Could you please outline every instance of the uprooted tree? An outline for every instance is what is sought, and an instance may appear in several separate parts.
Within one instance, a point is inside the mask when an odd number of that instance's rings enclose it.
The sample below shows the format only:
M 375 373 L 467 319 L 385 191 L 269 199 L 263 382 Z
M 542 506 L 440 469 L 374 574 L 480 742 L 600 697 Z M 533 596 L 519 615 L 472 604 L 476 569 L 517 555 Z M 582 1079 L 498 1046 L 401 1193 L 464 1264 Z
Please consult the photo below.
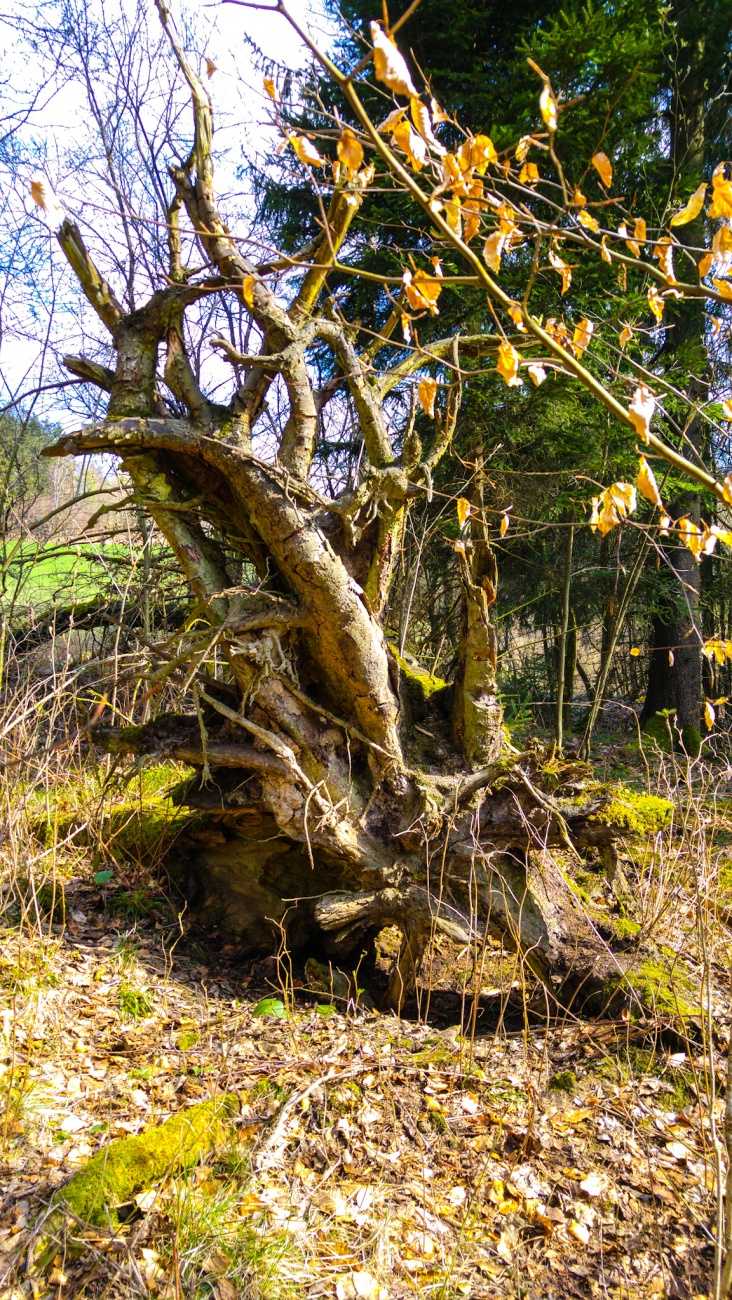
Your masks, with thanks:
M 564 767 L 563 787 L 548 794 L 537 756 L 512 750 L 505 737 L 496 684 L 496 640 L 490 614 L 498 579 L 479 453 L 468 467 L 451 551 L 463 594 L 459 667 L 453 683 L 440 683 L 399 656 L 383 631 L 392 575 L 410 504 L 431 488 L 438 462 L 450 455 L 470 367 L 492 365 L 507 384 L 543 383 L 553 369 L 576 378 L 656 456 L 725 503 L 730 487 L 650 430 L 657 400 L 619 346 L 591 349 L 593 323 L 557 317 L 544 323 L 531 313 L 531 287 L 548 266 L 565 294 L 573 272 L 561 249 L 646 277 L 650 312 L 659 323 L 668 297 L 731 298 L 727 280 L 705 284 L 694 249 L 659 231 L 655 236 L 611 193 L 612 165 L 599 146 L 593 162 L 602 196 L 593 205 L 564 174 L 556 149 L 560 102 L 540 69 L 542 126 L 499 157 L 488 135 L 471 136 L 416 87 L 391 35 L 373 23 L 373 49 L 350 74 L 340 70 L 301 33 L 348 109 L 351 125 L 323 106 L 317 135 L 292 129 L 274 86 L 268 85 L 274 118 L 318 195 L 321 235 L 298 255 L 251 262 L 219 211 L 215 190 L 212 105 L 163 0 L 158 13 L 192 98 L 194 129 L 190 155 L 170 167 L 166 273 L 143 306 L 124 308 L 69 217 L 58 226 L 57 240 L 111 340 L 113 367 L 82 357 L 65 358 L 71 372 L 110 395 L 105 418 L 49 447 L 47 455 L 114 454 L 174 555 L 194 599 L 194 610 L 147 680 L 183 679 L 191 710 L 131 728 L 96 727 L 94 742 L 114 753 L 170 756 L 196 769 L 185 800 L 212 813 L 210 824 L 185 846 L 198 911 L 257 954 L 283 939 L 292 953 L 318 949 L 341 964 L 356 960 L 385 926 L 398 926 L 404 938 L 384 1002 L 400 1007 L 434 933 L 479 946 L 488 932 L 504 938 L 557 993 L 596 984 L 623 967 L 591 922 L 552 850 L 576 856 L 591 850 L 612 861 L 616 828 L 602 817 L 603 796 L 577 798 L 583 772 L 576 764 Z M 432 243 L 399 277 L 371 277 L 388 308 L 378 334 L 361 328 L 328 281 L 360 272 L 348 263 L 349 242 L 373 178 L 419 206 L 431 223 Z M 227 403 L 208 397 L 197 364 L 201 339 L 191 338 L 190 308 L 212 298 L 245 308 L 258 347 L 244 354 L 232 336 L 210 340 L 233 377 Z M 477 336 L 434 336 L 440 292 L 463 283 L 485 290 L 495 328 Z M 358 470 L 346 488 L 333 490 L 318 453 L 336 423 L 326 417 L 338 403 L 357 427 Z M 637 487 L 658 514 L 644 526 L 677 535 L 698 560 L 724 532 L 666 516 L 652 470 L 642 456 Z M 594 498 L 593 526 L 620 527 L 636 507 L 636 486 L 618 482 Z M 363 105 L 359 85 L 371 65 L 396 105 L 378 128 Z M 711 219 L 732 217 L 732 185 L 724 166 L 715 173 Z M 500 287 L 500 271 L 526 270 L 522 299 Z M 705 195 L 700 190 L 670 223 L 679 227 L 698 216 Z M 276 455 L 265 455 L 256 434 L 265 419 L 276 427 Z M 266 403 L 273 391 L 287 399 L 279 425 Z M 674 253 L 692 268 L 691 284 L 673 269 Z M 683 448 L 683 431 L 664 410 L 665 424 Z M 624 219 L 617 229 L 600 226 L 610 210 Z M 200 267 L 185 265 L 184 250 L 194 247 Z M 226 669 L 208 670 L 214 647 Z M 329 359 L 321 381 L 313 357 Z M 527 157 L 544 156 L 546 175 Z M 641 256 L 646 242 L 658 265 Z

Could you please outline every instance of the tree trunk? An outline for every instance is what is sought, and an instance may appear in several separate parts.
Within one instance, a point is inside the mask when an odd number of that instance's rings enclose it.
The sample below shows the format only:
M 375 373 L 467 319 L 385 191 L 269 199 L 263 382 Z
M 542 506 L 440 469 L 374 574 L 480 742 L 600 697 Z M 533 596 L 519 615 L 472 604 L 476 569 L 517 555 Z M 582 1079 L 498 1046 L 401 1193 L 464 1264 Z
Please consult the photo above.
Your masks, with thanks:
M 685 727 L 699 732 L 701 721 L 701 644 L 699 619 L 700 568 L 689 549 L 682 545 L 665 547 L 663 556 L 670 575 L 653 618 L 652 633 L 653 637 L 647 689 L 640 720 L 642 726 L 659 713 L 669 710 L 675 718 L 678 731 L 683 737 Z M 698 499 L 695 495 L 678 500 L 669 510 L 674 521 L 686 516 L 698 525 L 699 520 Z
M 672 710 L 679 734 L 687 733 L 687 749 L 697 750 L 701 723 L 702 679 L 702 642 L 699 605 L 700 585 L 699 566 L 687 548 L 673 545 L 665 548 L 664 559 L 674 580 L 664 592 L 653 620 L 651 661 L 641 722 L 647 724 L 658 712 Z M 673 181 L 696 186 L 703 180 L 705 163 L 705 121 L 707 88 L 703 71 L 707 33 L 692 5 L 674 5 L 680 38 L 677 50 L 671 109 L 671 165 Z M 699 411 L 709 397 L 709 359 L 706 344 L 707 323 L 702 299 L 677 302 L 664 340 L 663 355 L 669 367 L 679 366 L 679 384 L 687 388 L 689 398 Z M 699 494 L 684 493 L 668 510 L 674 521 L 687 517 L 698 526 L 700 514 Z M 691 418 L 685 430 L 686 440 L 700 458 L 703 454 L 703 421 L 698 413 Z M 701 215 L 684 228 L 679 242 L 693 249 L 706 237 Z

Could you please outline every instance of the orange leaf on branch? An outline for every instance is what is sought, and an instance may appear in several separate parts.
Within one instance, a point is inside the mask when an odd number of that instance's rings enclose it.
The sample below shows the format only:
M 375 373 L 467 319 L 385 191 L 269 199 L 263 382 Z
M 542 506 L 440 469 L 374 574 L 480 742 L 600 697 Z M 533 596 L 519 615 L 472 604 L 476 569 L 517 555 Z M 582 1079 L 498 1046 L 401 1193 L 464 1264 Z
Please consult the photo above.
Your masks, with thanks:
M 610 188 L 612 182 L 613 170 L 610 160 L 606 154 L 602 151 L 598 151 L 592 158 L 592 163 L 599 175 L 602 182 L 606 189 Z
M 520 363 L 520 353 L 507 341 L 503 341 L 499 346 L 497 368 L 498 372 L 510 388 L 519 386 L 522 382 L 518 375 L 518 371 Z

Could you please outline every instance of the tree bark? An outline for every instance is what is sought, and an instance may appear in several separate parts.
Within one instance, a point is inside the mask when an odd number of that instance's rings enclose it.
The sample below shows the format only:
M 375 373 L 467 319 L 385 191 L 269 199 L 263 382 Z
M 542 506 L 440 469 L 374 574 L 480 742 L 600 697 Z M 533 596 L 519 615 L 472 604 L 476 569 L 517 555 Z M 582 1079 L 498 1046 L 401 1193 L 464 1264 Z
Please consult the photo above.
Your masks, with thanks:
M 646 693 L 640 719 L 642 726 L 658 713 L 669 710 L 675 716 L 677 729 L 682 734 L 685 727 L 692 727 L 699 731 L 701 722 L 701 641 L 699 621 L 700 568 L 689 549 L 682 545 L 663 548 L 663 559 L 668 568 L 669 578 L 653 617 L 652 630 L 652 648 Z M 676 520 L 685 516 L 699 524 L 698 499 L 695 494 L 689 498 L 681 498 L 670 509 L 670 517 Z

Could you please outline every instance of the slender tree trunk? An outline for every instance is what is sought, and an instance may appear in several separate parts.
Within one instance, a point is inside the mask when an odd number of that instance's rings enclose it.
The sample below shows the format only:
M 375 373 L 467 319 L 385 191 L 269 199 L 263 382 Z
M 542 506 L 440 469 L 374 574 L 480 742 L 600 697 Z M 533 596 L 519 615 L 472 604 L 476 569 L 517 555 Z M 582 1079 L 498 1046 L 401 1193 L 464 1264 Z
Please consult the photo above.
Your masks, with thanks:
M 648 539 L 644 535 L 632 569 L 628 577 L 609 632 L 607 651 L 599 671 L 582 740 L 579 749 L 579 756 L 586 759 L 591 755 L 591 738 L 602 706 L 615 648 L 629 609 L 631 600 L 641 575 L 649 544 Z
M 567 636 L 566 661 L 565 669 L 563 730 L 566 736 L 571 730 L 571 707 L 574 696 L 574 680 L 578 665 L 577 655 L 578 639 L 576 620 L 574 612 L 570 610 L 570 624 Z
M 557 673 L 555 735 L 557 750 L 561 753 L 563 745 L 563 738 L 565 711 L 565 674 L 567 655 L 567 643 L 570 612 L 570 600 L 572 561 L 574 534 L 574 525 L 570 524 L 565 530 L 564 569 L 562 591 L 562 606 L 560 630 L 557 647 Z
M 687 548 L 670 545 L 662 553 L 673 580 L 663 596 L 653 620 L 652 647 L 647 690 L 641 717 L 644 723 L 662 710 L 673 710 L 679 732 L 688 726 L 698 733 L 701 721 L 702 681 L 702 644 L 699 603 L 700 585 L 699 566 Z M 671 108 L 671 158 L 672 180 L 695 188 L 704 179 L 705 155 L 705 83 L 703 71 L 707 35 L 692 6 L 680 0 L 674 7 L 680 38 L 675 54 L 675 70 Z M 684 374 L 690 400 L 699 407 L 707 400 L 709 361 L 706 345 L 706 322 L 703 300 L 687 300 L 672 307 L 662 355 L 669 365 L 678 366 Z M 674 521 L 686 516 L 698 525 L 700 513 L 699 494 L 685 492 L 668 510 Z M 704 242 L 704 219 L 700 216 L 682 229 L 679 242 L 696 249 Z M 686 439 L 697 455 L 703 456 L 701 417 L 693 416 L 685 431 Z

